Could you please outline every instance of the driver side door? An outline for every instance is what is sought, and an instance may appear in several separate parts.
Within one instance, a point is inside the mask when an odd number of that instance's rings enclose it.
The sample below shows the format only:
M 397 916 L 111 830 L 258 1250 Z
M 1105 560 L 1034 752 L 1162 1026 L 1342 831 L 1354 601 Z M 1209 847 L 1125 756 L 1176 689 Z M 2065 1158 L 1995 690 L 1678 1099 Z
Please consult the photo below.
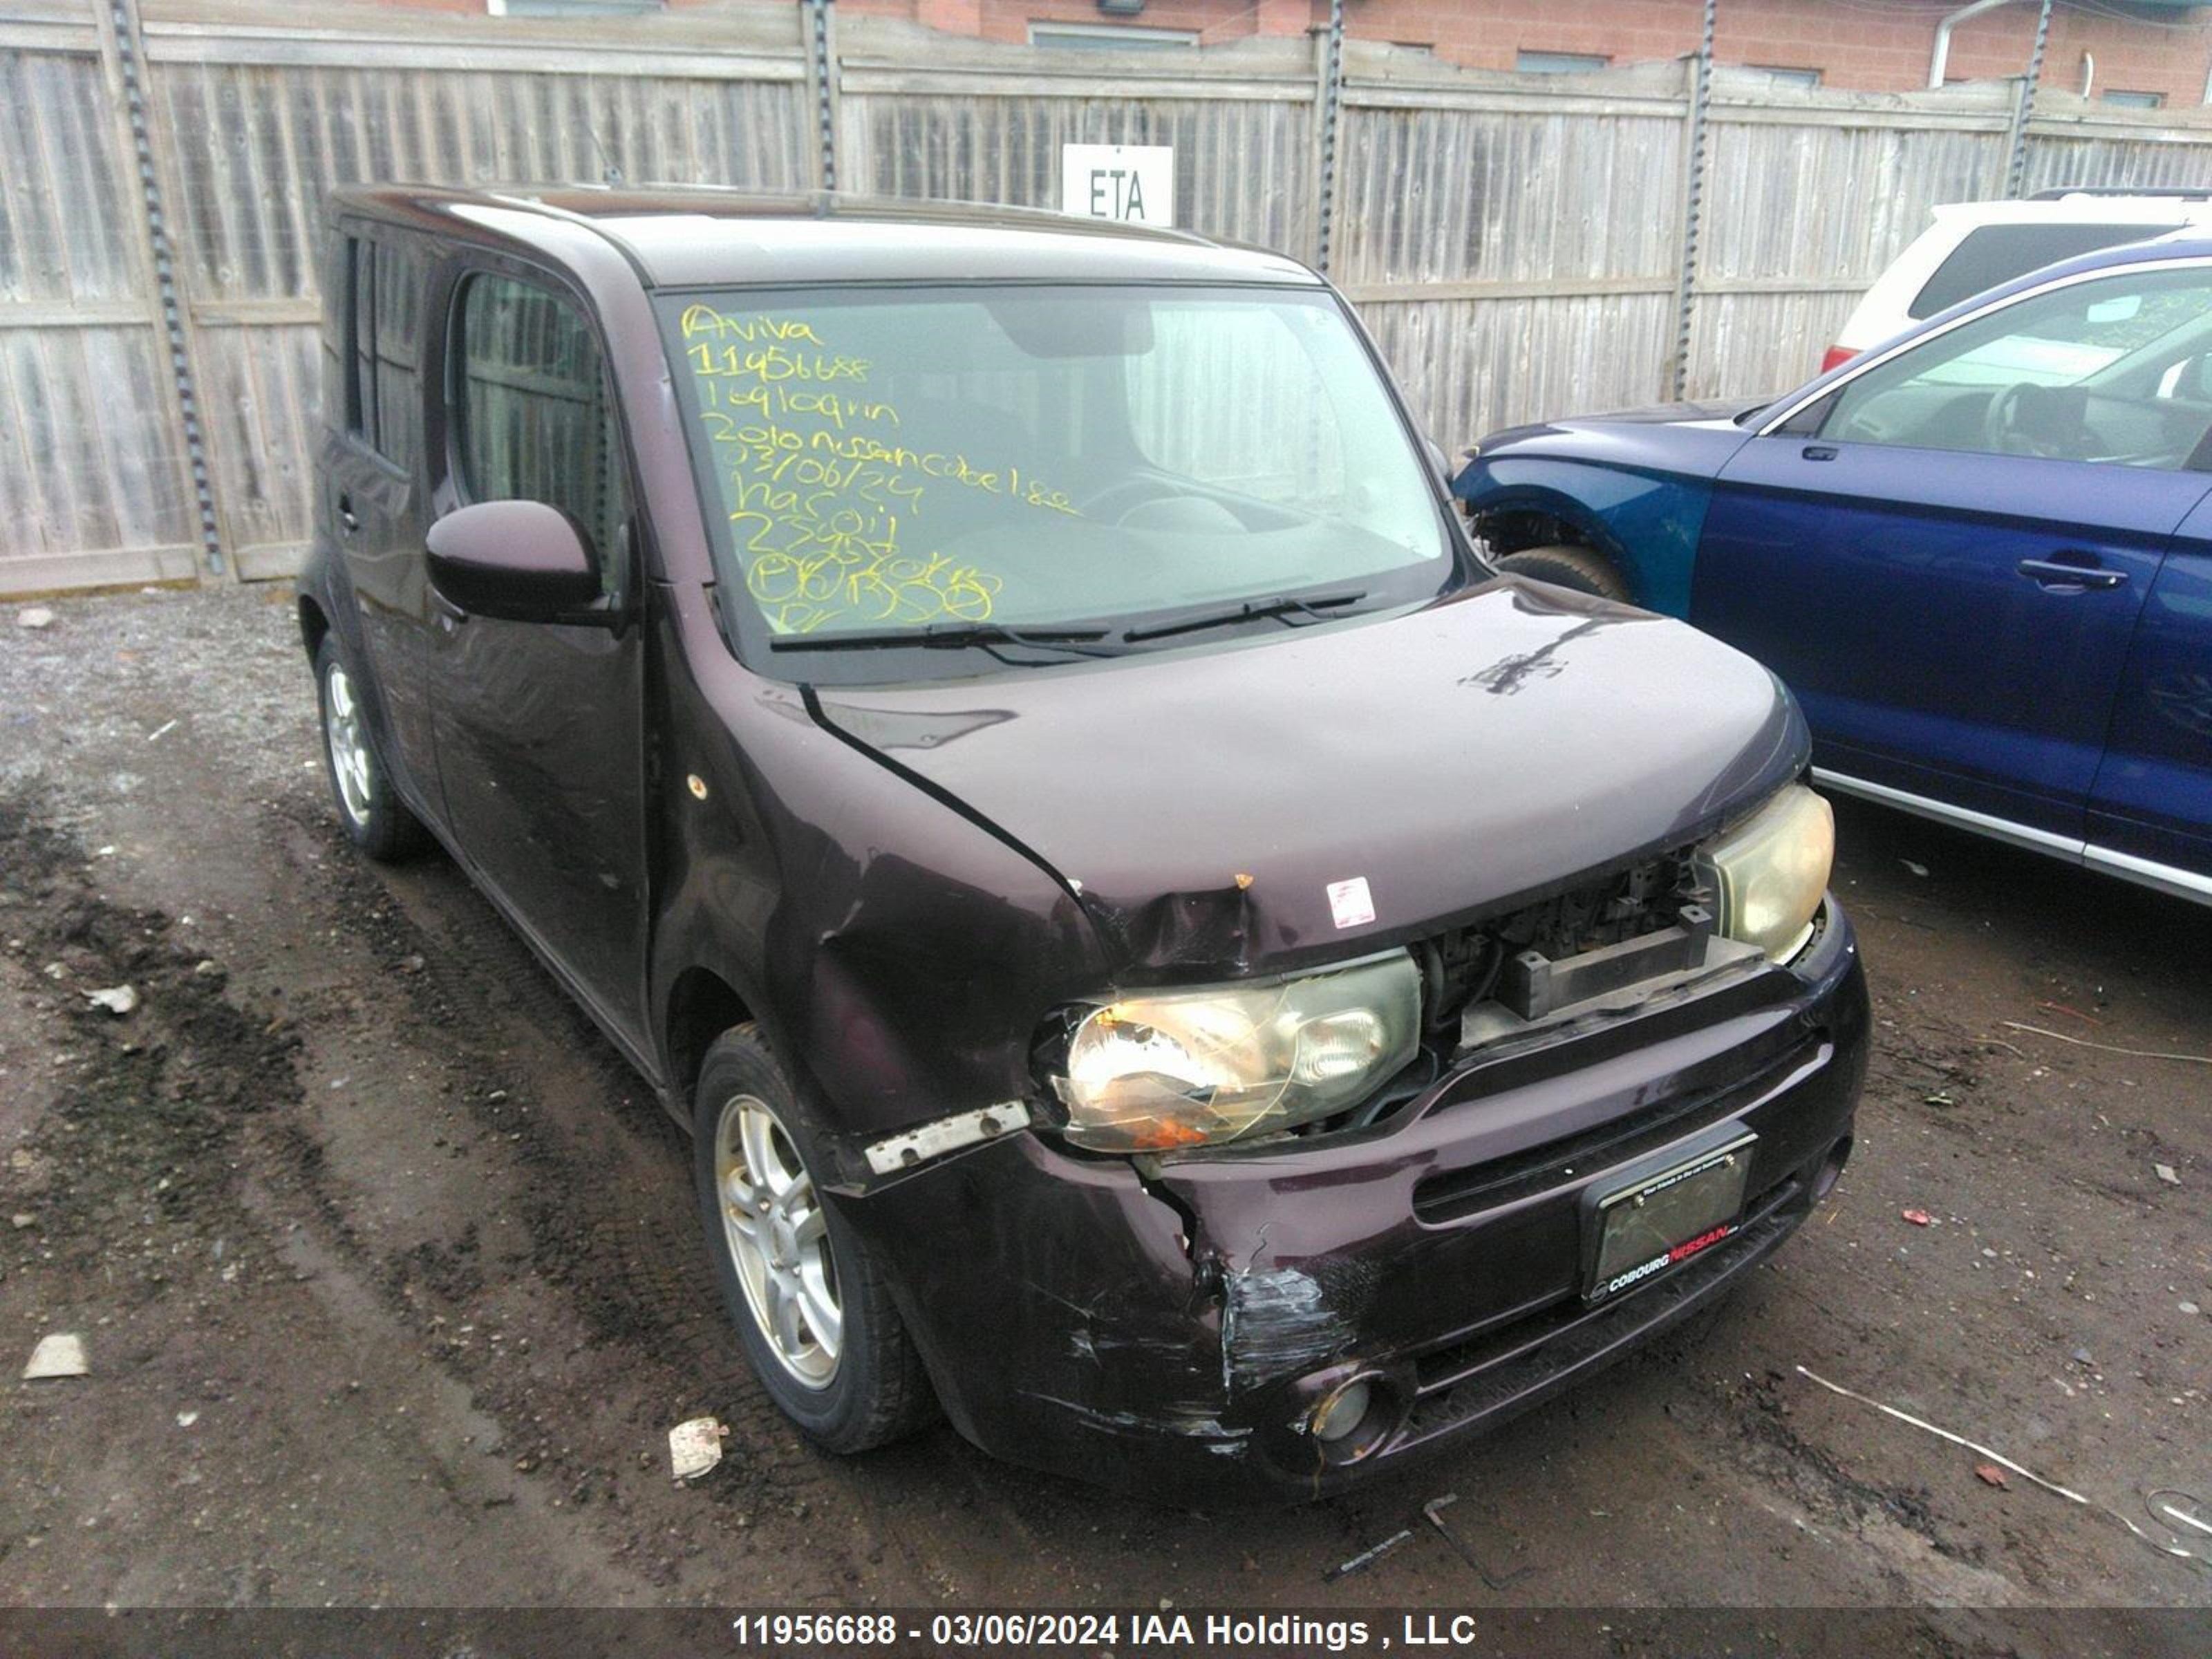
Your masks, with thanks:
M 1816 766 L 1834 775 L 1998 820 L 2022 841 L 2076 850 L 2136 623 L 2176 528 L 2212 483 L 2192 469 L 2212 409 L 2173 398 L 2172 362 L 2212 337 L 2212 275 L 2124 266 L 2109 275 L 2033 289 L 1883 357 L 1743 447 L 1720 473 L 1698 550 L 1690 619 L 1766 662 L 1797 695 L 1814 734 Z

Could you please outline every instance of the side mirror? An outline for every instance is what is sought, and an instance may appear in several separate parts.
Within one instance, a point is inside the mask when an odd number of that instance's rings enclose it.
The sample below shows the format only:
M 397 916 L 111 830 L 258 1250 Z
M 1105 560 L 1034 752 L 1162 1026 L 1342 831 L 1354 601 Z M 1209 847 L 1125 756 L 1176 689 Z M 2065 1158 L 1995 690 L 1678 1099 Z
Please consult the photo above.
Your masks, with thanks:
M 544 502 L 516 500 L 478 503 L 459 508 L 433 524 L 426 538 L 431 581 L 439 593 L 467 614 L 519 622 L 575 621 L 600 598 L 600 584 L 585 534 L 567 514 Z

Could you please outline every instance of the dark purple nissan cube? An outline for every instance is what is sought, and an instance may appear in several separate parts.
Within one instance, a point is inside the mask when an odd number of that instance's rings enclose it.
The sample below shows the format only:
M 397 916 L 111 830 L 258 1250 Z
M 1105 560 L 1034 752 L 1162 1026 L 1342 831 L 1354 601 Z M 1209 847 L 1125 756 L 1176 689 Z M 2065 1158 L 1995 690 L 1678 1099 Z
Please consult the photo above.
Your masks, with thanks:
M 1495 572 L 1464 538 L 1436 462 L 1346 304 L 1312 271 L 1280 256 L 1048 215 L 845 199 L 562 188 L 356 190 L 333 203 L 316 544 L 299 592 L 340 821 L 372 858 L 441 842 L 695 1134 L 696 1200 L 737 1336 L 775 1401 L 822 1445 L 858 1453 L 943 1416 L 994 1455 L 1152 1494 L 1306 1498 L 1438 1449 L 1587 1375 L 1743 1279 L 1824 1197 L 1845 1163 L 1867 1048 L 1867 994 L 1850 927 L 1826 890 L 1833 833 L 1792 701 L 1765 668 L 1674 621 Z

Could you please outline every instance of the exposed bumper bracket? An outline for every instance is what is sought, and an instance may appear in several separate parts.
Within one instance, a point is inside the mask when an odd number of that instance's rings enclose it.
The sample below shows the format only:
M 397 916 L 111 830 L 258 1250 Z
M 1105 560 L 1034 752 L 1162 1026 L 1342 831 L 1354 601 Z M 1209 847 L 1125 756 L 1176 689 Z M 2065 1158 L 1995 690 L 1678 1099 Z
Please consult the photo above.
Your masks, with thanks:
M 865 1155 L 872 1172 L 879 1175 L 893 1174 L 947 1153 L 1030 1125 L 1029 1107 L 1017 1099 L 932 1121 L 866 1146 Z

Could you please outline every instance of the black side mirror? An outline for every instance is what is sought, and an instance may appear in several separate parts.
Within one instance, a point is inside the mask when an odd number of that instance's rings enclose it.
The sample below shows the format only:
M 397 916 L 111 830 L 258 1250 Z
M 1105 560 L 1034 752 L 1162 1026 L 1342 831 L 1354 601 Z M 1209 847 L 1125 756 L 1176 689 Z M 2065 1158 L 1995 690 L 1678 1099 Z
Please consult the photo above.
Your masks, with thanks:
M 605 619 L 593 609 L 600 597 L 600 585 L 586 534 L 568 514 L 544 503 L 516 500 L 478 503 L 459 508 L 434 523 L 425 538 L 431 579 L 435 590 L 459 610 L 471 615 L 517 622 L 583 623 Z

